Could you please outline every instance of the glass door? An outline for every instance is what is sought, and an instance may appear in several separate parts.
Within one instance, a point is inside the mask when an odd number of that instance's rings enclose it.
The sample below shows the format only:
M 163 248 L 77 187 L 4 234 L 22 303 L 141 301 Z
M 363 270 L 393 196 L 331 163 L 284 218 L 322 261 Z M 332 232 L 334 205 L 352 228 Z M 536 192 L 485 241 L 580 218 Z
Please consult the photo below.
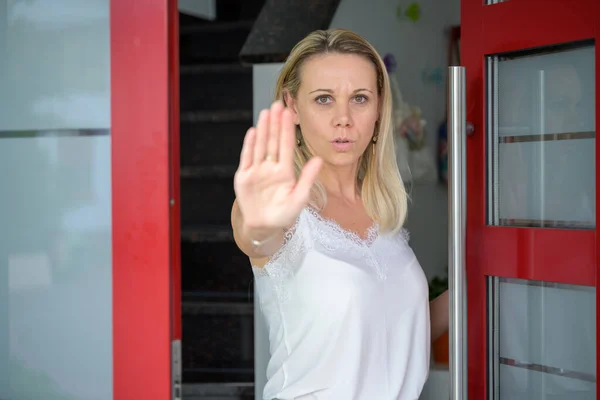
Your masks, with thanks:
M 2 188 L 0 211 L 0 398 L 13 400 L 42 399 L 84 400 L 169 399 L 172 395 L 171 341 L 174 335 L 172 287 L 179 288 L 178 276 L 171 269 L 177 266 L 170 239 L 177 188 L 171 187 L 171 165 L 179 165 L 168 149 L 175 131 L 171 129 L 173 83 L 169 79 L 170 66 L 168 0 L 127 1 L 111 0 L 0 0 L 0 184 Z
M 596 238 L 597 146 L 596 135 L 598 90 L 596 36 L 600 29 L 600 7 L 592 0 L 553 2 L 538 0 L 462 0 L 461 31 L 461 58 L 466 70 L 466 119 L 474 129 L 466 141 L 467 216 L 466 221 L 466 259 L 468 346 L 468 396 L 472 399 L 544 399 L 596 399 L 597 279 L 598 244 Z

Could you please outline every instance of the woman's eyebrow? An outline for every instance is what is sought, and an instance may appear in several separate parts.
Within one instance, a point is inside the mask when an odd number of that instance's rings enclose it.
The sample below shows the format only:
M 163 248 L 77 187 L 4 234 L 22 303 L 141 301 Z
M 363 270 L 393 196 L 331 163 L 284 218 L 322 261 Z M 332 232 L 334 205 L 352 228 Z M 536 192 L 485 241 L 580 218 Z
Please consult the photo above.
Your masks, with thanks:
M 331 89 L 324 89 L 320 88 L 312 91 L 308 93 L 311 94 L 315 92 L 322 91 L 330 93 L 334 93 L 335 92 Z M 353 91 L 353 93 L 356 93 L 362 91 L 369 91 L 367 92 L 373 93 L 370 89 L 364 88 L 360 88 Z
M 315 92 L 322 91 L 330 93 L 331 93 L 335 92 L 331 89 L 318 89 L 314 90 L 308 93 L 311 94 Z

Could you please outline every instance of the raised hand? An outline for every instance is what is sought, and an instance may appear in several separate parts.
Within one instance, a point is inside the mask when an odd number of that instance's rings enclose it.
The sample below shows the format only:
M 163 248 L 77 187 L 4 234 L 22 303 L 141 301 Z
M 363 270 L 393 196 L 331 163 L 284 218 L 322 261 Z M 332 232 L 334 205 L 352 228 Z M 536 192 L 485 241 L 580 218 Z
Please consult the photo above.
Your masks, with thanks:
M 244 219 L 244 224 L 250 229 L 266 230 L 289 227 L 294 223 L 301 211 L 308 203 L 311 188 L 322 165 L 321 158 L 313 157 L 304 167 L 299 178 L 296 178 L 294 168 L 294 150 L 296 145 L 295 128 L 291 113 L 278 101 L 273 104 L 270 110 L 266 109 L 261 111 L 256 127 L 250 128 L 245 136 L 238 169 L 235 174 L 234 185 L 237 202 Z

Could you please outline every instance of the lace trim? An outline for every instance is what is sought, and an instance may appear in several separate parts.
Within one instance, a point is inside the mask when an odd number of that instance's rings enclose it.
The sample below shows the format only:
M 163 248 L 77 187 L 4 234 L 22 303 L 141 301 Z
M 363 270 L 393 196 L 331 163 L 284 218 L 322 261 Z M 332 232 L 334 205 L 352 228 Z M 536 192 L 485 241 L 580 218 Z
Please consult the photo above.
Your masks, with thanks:
M 366 238 L 362 238 L 357 232 L 345 229 L 335 221 L 333 219 L 325 218 L 309 205 L 305 210 L 320 222 L 352 242 L 357 245 L 365 245 L 369 247 L 375 242 L 379 234 L 379 224 L 375 222 L 368 228 Z
M 263 267 L 252 266 L 253 273 L 258 277 L 269 276 L 280 301 L 287 299 L 289 295 L 286 289 L 286 282 L 293 277 L 295 270 L 301 263 L 302 259 L 307 252 L 316 245 L 328 252 L 357 260 L 361 260 L 374 269 L 381 280 L 387 280 L 388 262 L 378 262 L 373 253 L 371 247 L 379 236 L 379 224 L 375 222 L 367 230 L 365 239 L 356 232 L 342 228 L 336 221 L 323 217 L 313 208 L 308 205 L 299 216 L 293 226 L 285 232 L 282 246 L 268 261 Z M 396 236 L 397 240 L 409 243 L 409 232 L 403 227 Z M 304 228 L 302 221 L 304 211 L 318 223 L 312 224 L 305 220 L 308 225 Z M 304 234 L 303 229 L 309 229 L 309 240 Z
M 376 259 L 370 248 L 379 236 L 379 224 L 375 222 L 371 225 L 367 231 L 366 238 L 363 238 L 356 232 L 345 229 L 335 221 L 324 217 L 311 207 L 307 207 L 307 212 L 318 222 L 311 232 L 319 246 L 329 252 L 358 260 L 362 260 L 375 270 L 380 280 L 385 280 L 387 277 L 387 266 L 381 265 Z

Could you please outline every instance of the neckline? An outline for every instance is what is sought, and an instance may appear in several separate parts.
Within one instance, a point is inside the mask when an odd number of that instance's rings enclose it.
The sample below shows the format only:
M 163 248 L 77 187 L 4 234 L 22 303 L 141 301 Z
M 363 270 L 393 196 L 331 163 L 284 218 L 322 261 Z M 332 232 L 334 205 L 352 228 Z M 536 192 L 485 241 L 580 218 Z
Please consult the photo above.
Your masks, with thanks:
M 368 247 L 372 246 L 379 236 L 379 224 L 374 221 L 366 231 L 366 237 L 361 236 L 361 234 L 355 231 L 343 228 L 338 222 L 330 218 L 323 217 L 316 209 L 309 205 L 305 208 L 309 215 L 313 216 L 318 221 L 330 227 L 355 243 Z

